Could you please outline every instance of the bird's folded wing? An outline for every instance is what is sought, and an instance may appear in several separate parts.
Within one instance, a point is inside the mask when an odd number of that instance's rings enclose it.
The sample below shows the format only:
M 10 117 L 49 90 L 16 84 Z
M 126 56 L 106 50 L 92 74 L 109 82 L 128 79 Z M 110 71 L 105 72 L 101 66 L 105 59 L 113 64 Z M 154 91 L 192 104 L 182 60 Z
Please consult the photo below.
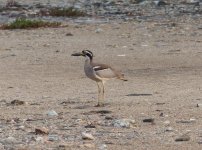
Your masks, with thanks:
M 113 69 L 109 66 L 104 64 L 95 64 L 93 67 L 94 70 L 96 74 L 97 75 L 102 78 L 116 78 L 117 76 Z

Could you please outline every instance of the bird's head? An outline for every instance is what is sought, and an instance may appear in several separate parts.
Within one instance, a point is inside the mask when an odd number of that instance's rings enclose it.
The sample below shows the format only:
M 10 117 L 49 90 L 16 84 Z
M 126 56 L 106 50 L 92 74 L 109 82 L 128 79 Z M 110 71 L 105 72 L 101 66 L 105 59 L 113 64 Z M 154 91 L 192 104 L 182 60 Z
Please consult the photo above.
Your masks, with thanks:
M 91 60 L 93 57 L 93 53 L 89 50 L 83 50 L 82 52 L 74 53 L 73 52 L 72 56 L 80 56 L 89 57 Z

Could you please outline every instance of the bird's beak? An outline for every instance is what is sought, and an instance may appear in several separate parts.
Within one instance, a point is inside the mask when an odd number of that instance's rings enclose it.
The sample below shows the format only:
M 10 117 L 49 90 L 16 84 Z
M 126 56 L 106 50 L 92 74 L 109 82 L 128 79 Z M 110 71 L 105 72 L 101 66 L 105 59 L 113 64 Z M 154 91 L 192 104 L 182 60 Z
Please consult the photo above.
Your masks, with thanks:
M 70 56 L 83 56 L 85 55 L 81 52 L 77 52 L 79 53 L 74 53 Z

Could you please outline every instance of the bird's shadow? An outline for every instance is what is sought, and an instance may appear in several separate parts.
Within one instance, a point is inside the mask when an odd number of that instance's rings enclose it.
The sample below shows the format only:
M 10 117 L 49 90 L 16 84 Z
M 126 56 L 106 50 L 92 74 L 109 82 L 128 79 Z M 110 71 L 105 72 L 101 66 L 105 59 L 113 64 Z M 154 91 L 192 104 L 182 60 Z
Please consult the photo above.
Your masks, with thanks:
M 129 94 L 125 96 L 152 96 L 152 94 L 144 93 L 139 94 L 135 93 L 131 93 L 133 94 Z

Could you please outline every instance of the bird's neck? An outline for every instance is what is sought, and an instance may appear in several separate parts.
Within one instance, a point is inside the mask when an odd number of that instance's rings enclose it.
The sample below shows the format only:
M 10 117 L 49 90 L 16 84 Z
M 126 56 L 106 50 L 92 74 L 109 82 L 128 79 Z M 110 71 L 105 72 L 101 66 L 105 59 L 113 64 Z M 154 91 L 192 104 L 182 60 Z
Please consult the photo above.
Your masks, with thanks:
M 85 63 L 91 63 L 93 60 L 94 59 L 87 56 L 86 57 Z

